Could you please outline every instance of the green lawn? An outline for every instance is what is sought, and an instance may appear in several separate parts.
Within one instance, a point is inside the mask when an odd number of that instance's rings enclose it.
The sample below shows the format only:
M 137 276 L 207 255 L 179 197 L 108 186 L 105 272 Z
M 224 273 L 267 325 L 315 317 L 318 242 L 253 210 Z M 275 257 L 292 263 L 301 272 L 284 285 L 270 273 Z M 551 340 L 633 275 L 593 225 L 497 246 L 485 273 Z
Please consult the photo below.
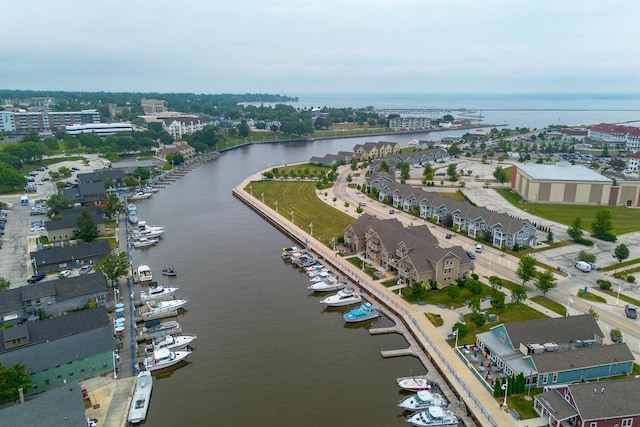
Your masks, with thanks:
M 591 292 L 588 292 L 585 294 L 583 289 L 580 289 L 577 294 L 578 297 L 594 302 L 602 303 L 606 303 L 606 299 Z
M 252 192 L 254 197 L 261 200 L 264 192 L 264 202 L 274 210 L 276 201 L 278 205 L 278 212 L 287 219 L 291 221 L 291 212 L 294 212 L 294 223 L 308 232 L 311 231 L 308 224 L 313 224 L 312 231 L 315 238 L 329 246 L 331 239 L 343 236 L 344 229 L 356 220 L 343 212 L 344 208 L 341 204 L 334 208 L 320 200 L 316 195 L 316 190 L 314 182 L 305 182 L 255 181 L 250 184 L 253 188 L 246 187 L 245 191 Z M 356 209 L 352 205 L 349 209 Z
M 517 208 L 526 210 L 546 219 L 569 226 L 576 217 L 581 217 L 586 237 L 589 237 L 591 224 L 595 217 L 595 212 L 602 209 L 606 209 L 610 211 L 612 216 L 613 228 L 612 232 L 617 235 L 640 230 L 640 223 L 638 220 L 638 213 L 636 210 L 623 207 L 608 207 L 588 206 L 564 204 L 547 204 L 535 203 L 531 201 L 527 203 L 520 203 L 521 196 L 514 192 L 509 188 L 501 188 L 495 190 L 504 198 Z
M 277 169 L 280 176 L 284 176 L 313 177 L 321 177 L 326 175 L 331 169 L 330 167 L 313 165 L 305 163 L 301 164 L 287 166 L 283 166 L 277 167 L 270 170 L 273 171 L 273 169 Z
M 563 316 L 567 315 L 566 314 L 566 307 L 563 305 L 544 296 L 533 296 L 530 300 Z

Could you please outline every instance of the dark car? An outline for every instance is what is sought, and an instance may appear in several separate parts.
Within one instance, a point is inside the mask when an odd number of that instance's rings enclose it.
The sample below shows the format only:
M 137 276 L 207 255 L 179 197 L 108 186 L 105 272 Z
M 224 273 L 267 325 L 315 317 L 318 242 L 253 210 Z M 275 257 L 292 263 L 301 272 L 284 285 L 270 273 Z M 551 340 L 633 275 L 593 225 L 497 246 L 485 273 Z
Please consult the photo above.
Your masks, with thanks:
M 476 258 L 474 253 L 470 251 L 465 251 L 467 255 L 470 259 L 474 259 Z
M 452 234 L 448 233 L 445 235 L 446 240 L 447 239 L 451 239 L 452 238 Z
M 46 277 L 46 274 L 44 273 L 39 273 L 32 275 L 28 280 L 27 279 L 28 283 L 35 283 L 40 281 Z

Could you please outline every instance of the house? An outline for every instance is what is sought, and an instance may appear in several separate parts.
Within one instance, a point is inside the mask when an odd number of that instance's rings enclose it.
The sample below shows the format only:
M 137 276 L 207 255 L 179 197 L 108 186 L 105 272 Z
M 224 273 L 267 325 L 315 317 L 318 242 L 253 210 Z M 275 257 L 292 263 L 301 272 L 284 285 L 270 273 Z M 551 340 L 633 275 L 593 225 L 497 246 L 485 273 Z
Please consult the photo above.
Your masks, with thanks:
M 39 394 L 35 397 L 20 404 L 5 407 L 0 410 L 0 427 L 29 426 L 53 427 L 64 426 L 87 426 L 87 420 L 85 413 L 84 401 L 80 384 L 72 382 Z
M 118 188 L 124 186 L 124 181 L 125 175 L 122 170 L 104 169 L 88 173 L 78 173 L 77 176 L 78 183 L 84 184 L 87 183 L 103 182 L 105 185 L 105 187 L 113 187 Z
M 29 395 L 38 393 L 70 383 L 114 371 L 114 356 L 115 342 L 112 324 L 108 317 L 105 307 L 98 307 L 93 309 L 83 310 L 69 314 L 35 322 L 29 322 L 0 331 L 2 342 L 0 349 L 0 364 L 7 367 L 19 362 L 24 365 L 31 378 L 32 386 L 25 394 Z
M 6 323 L 17 324 L 37 318 L 42 313 L 49 316 L 56 316 L 85 306 L 90 303 L 95 303 L 99 306 L 105 306 L 108 290 L 104 275 L 98 272 L 93 274 L 81 275 L 63 279 L 49 280 L 5 290 L 0 293 L 0 317 Z
M 619 149 L 627 149 L 632 151 L 636 151 L 640 150 L 640 128 L 615 124 L 602 123 L 592 126 L 588 129 L 589 137 L 594 140 L 599 141 L 608 145 L 612 148 Z
M 110 246 L 108 240 L 99 240 L 87 243 L 80 243 L 62 247 L 56 247 L 33 252 L 30 252 L 31 261 L 35 271 L 40 272 L 48 272 L 65 270 L 87 264 L 95 264 L 102 260 L 105 256 L 111 252 Z
M 640 422 L 640 381 L 636 379 L 624 379 L 595 383 L 588 383 L 570 384 L 546 389 L 543 393 L 534 396 L 534 408 L 538 414 L 548 420 L 547 424 L 553 426 L 582 426 L 586 427 L 631 426 L 637 426 Z
M 195 149 L 185 142 L 175 142 L 174 144 L 168 145 L 164 145 L 160 148 L 156 149 L 156 157 L 166 160 L 167 155 L 171 155 L 180 154 L 186 159 L 194 156 L 196 152 Z
M 492 327 L 490 331 L 476 335 L 476 343 L 487 359 L 508 376 L 513 375 L 524 374 L 528 385 L 537 387 L 552 386 L 628 374 L 632 372 L 634 357 L 626 344 L 603 345 L 604 335 L 591 314 L 583 315 L 540 319 L 528 321 L 505 323 Z
M 636 173 L 640 171 L 640 151 L 638 151 L 634 153 L 627 159 L 627 164 L 626 168 L 629 172 L 633 172 Z
M 177 116 L 175 117 L 161 118 L 163 130 L 167 131 L 176 140 L 180 140 L 186 135 L 191 135 L 198 131 L 203 130 L 207 123 L 198 116 Z
M 97 182 L 81 183 L 74 187 L 60 190 L 60 193 L 76 203 L 83 205 L 81 206 L 89 205 L 98 206 L 105 197 L 106 197 L 107 193 L 104 183 L 98 180 Z
M 399 229 L 403 227 L 399 220 L 395 219 L 383 220 L 377 218 L 366 213 L 363 213 L 356 222 L 353 223 L 346 227 L 344 234 L 344 244 L 348 247 L 351 252 L 364 252 L 366 249 L 366 236 L 365 234 L 370 227 L 374 229 L 382 227 L 387 227 Z
M 394 142 L 386 142 L 382 141 L 376 143 L 372 142 L 368 142 L 364 144 L 358 144 L 354 146 L 353 151 L 359 159 L 368 159 L 385 158 L 400 153 L 401 148 L 399 144 Z
M 105 219 L 101 212 L 100 208 L 96 206 L 85 207 L 60 210 L 60 219 L 45 222 L 45 226 L 49 242 L 55 242 L 68 241 L 73 239 L 77 230 L 77 221 L 83 212 L 87 212 L 97 227 L 100 235 L 105 234 Z

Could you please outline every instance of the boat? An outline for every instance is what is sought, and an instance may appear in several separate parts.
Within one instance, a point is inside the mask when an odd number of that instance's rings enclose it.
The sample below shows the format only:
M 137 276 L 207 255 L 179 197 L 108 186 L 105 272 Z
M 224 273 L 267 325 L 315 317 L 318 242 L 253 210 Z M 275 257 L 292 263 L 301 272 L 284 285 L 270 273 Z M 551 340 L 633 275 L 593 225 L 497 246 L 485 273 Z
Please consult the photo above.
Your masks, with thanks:
M 407 422 L 415 426 L 426 427 L 439 426 L 447 426 L 454 427 L 458 426 L 459 421 L 452 411 L 439 406 L 430 406 L 428 409 L 415 413 L 406 418 Z
M 154 352 L 153 356 L 144 359 L 144 366 L 147 371 L 156 371 L 170 367 L 186 359 L 192 352 L 188 350 L 172 351 L 166 348 L 162 348 Z
M 149 225 L 144 221 L 140 220 L 142 221 L 138 221 L 137 225 L 138 225 L 136 232 L 141 233 L 139 232 L 152 231 L 163 231 L 167 228 L 163 226 L 153 226 Z
M 126 205 L 126 208 L 128 213 L 133 213 L 131 212 L 137 213 L 137 208 L 135 204 L 130 203 Z
M 375 309 L 370 303 L 366 302 L 358 308 L 352 310 L 348 312 L 343 315 L 344 320 L 348 323 L 352 323 L 369 320 L 380 317 L 380 311 Z
M 128 215 L 128 221 L 132 224 L 137 224 L 139 219 L 139 218 L 136 212 L 130 212 Z
M 323 281 L 337 279 L 337 278 L 333 273 L 329 272 L 323 272 L 311 278 L 310 277 L 310 282 L 314 283 L 315 282 L 321 282 Z
M 428 390 L 423 390 L 406 397 L 398 402 L 398 406 L 406 410 L 415 412 L 428 409 L 431 406 L 437 406 L 446 407 L 448 404 L 447 400 L 439 393 L 434 393 Z
M 328 306 L 343 306 L 356 304 L 361 302 L 362 298 L 359 294 L 355 292 L 353 288 L 347 287 L 340 289 L 337 293 L 326 297 L 320 301 L 321 304 L 325 304 Z
M 148 282 L 152 281 L 152 273 L 150 267 L 146 265 L 140 265 L 137 270 L 137 274 L 139 282 Z
M 138 240 L 144 238 L 150 238 L 161 237 L 164 232 L 164 230 L 163 230 L 157 229 L 159 230 L 153 230 L 135 231 L 131 234 L 134 240 Z
M 321 268 L 323 269 L 308 271 L 306 272 L 307 276 L 312 279 L 320 275 L 330 273 L 330 270 L 329 270 L 325 268 Z
M 193 341 L 198 337 L 194 335 L 166 335 L 154 338 L 153 342 L 145 347 L 146 353 L 152 353 L 157 350 L 162 348 L 166 348 L 173 351 L 181 350 L 185 348 Z
M 282 248 L 281 257 L 284 259 L 289 259 L 295 253 L 299 252 L 300 248 L 296 246 L 292 246 L 290 247 L 286 247 Z
M 150 198 L 153 194 L 153 193 L 142 191 L 137 191 L 136 193 L 128 197 L 129 200 L 141 200 Z
M 177 321 L 170 321 L 162 322 L 159 320 L 153 320 L 145 323 L 140 334 L 157 335 L 167 335 L 181 332 L 181 327 Z
M 166 287 L 156 282 L 150 282 L 149 286 L 147 291 L 140 291 L 140 299 L 143 301 L 149 301 L 153 299 L 165 299 L 168 297 L 173 295 L 179 288 L 175 287 Z
M 180 308 L 188 302 L 186 299 L 173 299 L 175 300 L 161 301 L 155 301 L 155 300 L 148 302 L 140 308 L 140 313 L 144 318 L 148 318 L 161 315 L 170 313 Z
M 128 422 L 134 424 L 144 421 L 146 417 L 153 386 L 153 378 L 150 371 L 145 370 L 138 373 L 128 416 Z
M 155 193 L 159 192 L 159 189 L 148 185 L 142 189 L 143 192 L 148 193 Z
M 414 147 L 419 145 L 420 141 L 416 139 L 411 140 L 408 144 L 410 146 Z
M 133 242 L 133 247 L 136 248 L 142 248 L 152 246 L 158 243 L 159 240 L 156 238 L 141 238 L 138 240 Z
M 162 274 L 166 276 L 177 276 L 177 274 L 176 270 L 172 267 L 164 267 L 162 270 Z
M 397 378 L 397 383 L 400 388 L 410 391 L 415 391 L 430 390 L 434 384 L 433 381 L 427 379 L 426 376 L 413 376 L 407 377 Z
M 307 289 L 316 292 L 322 292 L 333 291 L 341 289 L 345 287 L 346 285 L 342 283 L 336 278 L 329 278 L 325 280 L 317 282 L 314 282 L 309 285 Z

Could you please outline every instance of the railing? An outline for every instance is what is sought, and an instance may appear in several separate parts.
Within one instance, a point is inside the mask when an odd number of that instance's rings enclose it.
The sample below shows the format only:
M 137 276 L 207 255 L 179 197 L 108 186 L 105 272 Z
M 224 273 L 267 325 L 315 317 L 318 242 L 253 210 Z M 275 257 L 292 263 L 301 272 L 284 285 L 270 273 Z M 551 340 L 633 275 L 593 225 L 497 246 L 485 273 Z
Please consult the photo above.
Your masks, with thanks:
M 317 243 L 305 233 L 296 227 L 287 227 L 284 217 L 275 214 L 256 200 L 250 203 L 243 190 L 235 190 L 234 193 L 240 198 L 244 200 L 251 206 L 274 222 L 279 223 L 280 227 L 301 244 L 307 245 L 308 250 L 316 252 L 340 270 L 361 287 L 365 287 L 370 294 L 397 314 L 401 314 L 404 319 L 412 324 L 414 330 L 424 341 L 423 351 L 429 346 L 429 352 L 435 355 L 439 360 L 439 365 L 449 372 L 447 376 L 458 383 L 481 414 L 485 416 L 490 424 L 497 427 L 498 425 L 487 410 L 483 407 L 480 401 L 458 374 L 446 358 L 419 325 L 417 321 L 407 309 L 391 299 L 380 289 L 370 284 L 365 285 L 369 279 L 362 271 L 355 269 L 353 265 L 344 262 L 332 251 L 323 245 Z

